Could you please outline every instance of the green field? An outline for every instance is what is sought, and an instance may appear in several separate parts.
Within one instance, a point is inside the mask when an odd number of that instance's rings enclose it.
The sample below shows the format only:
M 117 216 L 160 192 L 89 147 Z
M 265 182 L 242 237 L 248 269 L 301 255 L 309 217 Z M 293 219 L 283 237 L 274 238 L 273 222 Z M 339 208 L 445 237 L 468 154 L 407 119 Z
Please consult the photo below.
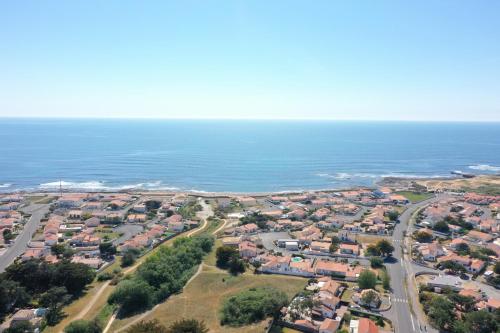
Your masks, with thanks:
M 434 195 L 430 193 L 421 193 L 409 191 L 401 191 L 399 192 L 395 192 L 405 197 L 413 203 L 418 202 L 431 198 Z

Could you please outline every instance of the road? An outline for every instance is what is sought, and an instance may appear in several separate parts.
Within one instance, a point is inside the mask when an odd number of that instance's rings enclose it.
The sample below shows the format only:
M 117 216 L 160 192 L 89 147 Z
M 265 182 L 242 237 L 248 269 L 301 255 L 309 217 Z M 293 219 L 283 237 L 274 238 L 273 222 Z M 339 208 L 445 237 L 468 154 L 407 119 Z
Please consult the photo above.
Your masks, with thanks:
M 30 219 L 26 223 L 21 233 L 16 238 L 14 242 L 0 257 L 0 272 L 3 272 L 16 258 L 24 253 L 33 235 L 36 231 L 40 223 L 40 221 L 49 210 L 50 204 L 32 204 L 22 209 L 26 213 L 31 214 Z
M 400 223 L 397 224 L 392 235 L 392 241 L 395 248 L 392 260 L 387 260 L 386 265 L 391 278 L 392 294 L 392 305 L 391 310 L 387 313 L 388 317 L 392 319 L 396 333 L 419 332 L 437 332 L 428 325 L 425 320 L 418 311 L 412 311 L 412 309 L 419 310 L 414 306 L 418 306 L 418 299 L 413 284 L 409 280 L 414 279 L 408 266 L 411 266 L 411 262 L 405 258 L 403 253 L 404 239 L 404 232 L 407 231 L 410 219 L 415 211 L 424 206 L 439 199 L 441 197 L 436 197 L 414 204 L 409 205 L 400 217 Z M 423 326 L 426 326 L 426 331 Z

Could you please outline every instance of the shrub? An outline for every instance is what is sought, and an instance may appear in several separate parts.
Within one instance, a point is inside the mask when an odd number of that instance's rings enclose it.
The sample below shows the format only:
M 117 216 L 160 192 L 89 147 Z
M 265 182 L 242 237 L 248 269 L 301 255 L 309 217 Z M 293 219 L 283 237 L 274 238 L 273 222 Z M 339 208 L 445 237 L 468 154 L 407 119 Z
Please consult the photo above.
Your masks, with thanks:
M 221 312 L 221 323 L 235 326 L 239 326 L 254 323 L 262 320 L 268 316 L 276 314 L 281 308 L 287 304 L 287 298 L 284 293 L 274 288 L 266 287 L 261 288 L 253 288 L 238 294 L 227 299 L 224 303 Z
M 64 332 L 67 333 L 100 333 L 103 331 L 95 321 L 77 320 L 75 321 L 74 321 L 64 328 Z
M 362 289 L 374 289 L 376 285 L 377 281 L 377 277 L 376 277 L 375 273 L 372 272 L 368 270 L 363 270 L 360 274 L 358 278 L 358 286 Z

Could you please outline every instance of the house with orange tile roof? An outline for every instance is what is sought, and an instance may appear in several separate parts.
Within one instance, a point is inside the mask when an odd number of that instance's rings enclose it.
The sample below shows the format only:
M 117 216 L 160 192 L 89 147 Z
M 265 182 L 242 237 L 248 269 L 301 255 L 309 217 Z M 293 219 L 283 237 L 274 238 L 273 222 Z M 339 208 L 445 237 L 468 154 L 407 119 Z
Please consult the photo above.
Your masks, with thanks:
M 350 321 L 349 330 L 350 333 L 377 333 L 380 331 L 379 330 L 376 324 L 371 320 L 367 318 L 360 318 L 357 320 L 352 320 Z
M 254 243 L 247 241 L 243 241 L 238 244 L 239 253 L 241 257 L 245 259 L 249 259 L 253 258 L 257 256 L 257 251 L 258 251 L 257 247 Z
M 473 242 L 481 244 L 485 244 L 492 241 L 495 237 L 490 234 L 486 233 L 475 230 L 471 230 L 464 238 L 466 238 Z
M 354 267 L 343 263 L 325 260 L 317 260 L 315 263 L 315 272 L 317 275 L 330 276 L 335 276 L 343 278 L 349 281 L 356 281 L 359 275 L 363 269 L 363 267 L 359 266 Z
M 360 246 L 357 244 L 353 244 L 341 243 L 338 250 L 340 254 L 345 254 L 350 255 L 359 256 L 360 252 Z

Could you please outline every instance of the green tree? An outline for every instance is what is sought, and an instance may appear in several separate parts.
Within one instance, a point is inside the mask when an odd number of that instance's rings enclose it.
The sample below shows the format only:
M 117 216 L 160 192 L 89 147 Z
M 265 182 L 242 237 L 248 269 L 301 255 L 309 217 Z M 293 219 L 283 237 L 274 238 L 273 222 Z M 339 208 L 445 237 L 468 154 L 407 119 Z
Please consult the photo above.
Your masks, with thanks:
M 262 320 L 269 316 L 274 315 L 284 306 L 287 304 L 287 299 L 286 294 L 274 288 L 268 287 L 261 288 L 253 288 L 230 297 L 224 302 L 221 311 L 221 323 L 233 326 L 241 326 L 257 322 Z
M 372 244 L 371 244 L 367 246 L 366 251 L 365 251 L 368 256 L 380 256 L 381 253 L 379 249 L 376 245 Z
M 104 242 L 99 245 L 99 250 L 101 255 L 104 256 L 111 256 L 116 254 L 117 250 L 116 246 L 112 245 L 114 244 L 110 242 Z
M 372 268 L 380 268 L 384 266 L 384 261 L 379 257 L 371 257 L 370 259 L 370 263 Z
M 168 333 L 167 328 L 163 325 L 156 319 L 149 321 L 140 321 L 139 323 L 132 325 L 128 330 L 127 328 L 126 333 Z
M 387 214 L 388 217 L 390 221 L 396 221 L 398 219 L 399 215 L 400 214 L 396 211 L 389 211 Z
M 467 271 L 464 266 L 456 262 L 449 260 L 448 261 L 444 261 L 440 263 L 440 266 L 444 268 L 445 269 L 449 269 L 452 273 L 457 274 L 464 273 Z
M 231 258 L 228 264 L 229 270 L 231 274 L 236 275 L 242 273 L 244 273 L 246 269 L 245 264 L 245 262 L 241 259 L 239 257 L 235 257 Z
M 2 235 L 3 233 L 3 237 L 5 241 L 10 242 L 13 238 L 14 237 L 12 231 L 9 229 L 4 229 Z
M 455 320 L 455 308 L 452 302 L 445 297 L 437 295 L 434 295 L 428 303 L 428 315 L 430 319 L 432 324 L 439 329 L 444 330 L 452 326 Z
M 209 331 L 204 322 L 193 319 L 183 319 L 176 321 L 168 328 L 167 333 L 208 333 Z
M 47 313 L 45 317 L 47 324 L 52 326 L 56 324 L 63 318 L 64 314 L 62 308 L 71 298 L 67 291 L 66 287 L 53 287 L 46 292 L 40 296 L 39 304 L 43 307 L 48 308 Z
M 72 321 L 69 325 L 64 328 L 64 332 L 67 333 L 100 333 L 103 331 L 102 330 L 98 324 L 94 321 L 81 320 Z
M 139 256 L 140 252 L 139 250 L 134 248 L 132 248 L 125 250 L 123 253 L 121 261 L 121 267 L 128 267 L 134 264 L 137 257 Z
M 391 280 L 390 276 L 386 270 L 383 270 L 382 273 L 382 284 L 384 289 L 386 290 L 390 290 L 391 288 Z
M 117 287 L 108 299 L 108 303 L 120 305 L 122 313 L 127 314 L 135 313 L 135 312 L 152 307 L 154 291 L 152 287 L 142 280 L 125 280 L 120 282 Z
M 434 225 L 433 229 L 436 231 L 444 233 L 448 233 L 449 232 L 449 228 L 448 224 L 444 221 L 439 221 Z
M 376 274 L 369 270 L 363 270 L 360 274 L 358 278 L 358 286 L 362 289 L 374 289 L 376 285 L 377 281 L 377 279 Z
M 495 316 L 483 309 L 479 311 L 472 311 L 465 314 L 465 327 L 468 332 L 474 332 L 483 333 L 496 332 L 500 327 L 500 322 L 497 322 Z
M 500 262 L 499 260 L 496 264 L 495 262 L 494 271 L 496 274 L 500 274 Z
M 364 293 L 361 299 L 364 304 L 369 305 L 373 303 L 378 297 L 377 293 L 373 290 L 368 290 L 368 291 Z
M 25 305 L 29 302 L 31 298 L 29 294 L 27 293 L 25 288 L 21 286 L 18 282 L 6 279 L 2 279 L 0 276 L 0 323 L 4 316 L 12 311 L 13 309 L 21 307 Z
M 415 240 L 421 243 L 426 243 L 431 242 L 433 238 L 432 233 L 425 231 L 416 231 L 414 234 Z
M 225 268 L 224 269 L 228 267 L 230 262 L 233 258 L 239 258 L 239 254 L 238 250 L 233 247 L 229 246 L 222 246 L 216 249 L 216 265 L 221 268 Z
M 391 242 L 385 239 L 381 239 L 383 240 L 378 241 L 376 245 L 381 254 L 385 256 L 390 256 L 395 249 Z

